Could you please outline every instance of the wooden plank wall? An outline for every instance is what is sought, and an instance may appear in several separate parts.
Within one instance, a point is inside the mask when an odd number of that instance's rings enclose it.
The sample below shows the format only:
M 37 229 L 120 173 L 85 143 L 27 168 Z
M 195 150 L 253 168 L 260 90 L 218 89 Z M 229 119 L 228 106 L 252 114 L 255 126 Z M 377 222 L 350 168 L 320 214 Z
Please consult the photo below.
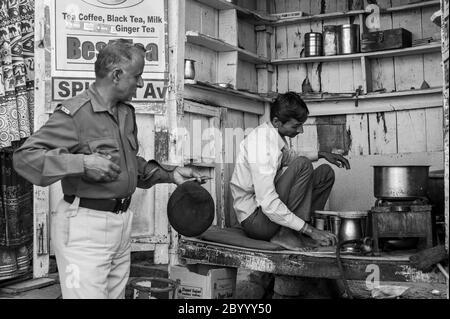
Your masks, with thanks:
M 441 107 L 429 108 L 425 104 L 423 109 L 397 111 L 393 108 L 391 112 L 320 117 L 311 117 L 304 126 L 304 133 L 291 141 L 292 146 L 299 149 L 331 151 L 333 147 L 342 148 L 353 166 L 350 171 L 335 169 L 337 180 L 329 201 L 330 208 L 338 210 L 359 209 L 369 209 L 374 202 L 372 179 L 372 165 L 378 164 L 411 163 L 431 165 L 431 169 L 443 169 L 443 112 Z M 360 61 L 345 61 L 325 63 L 281 65 L 276 66 L 272 88 L 275 92 L 295 91 L 301 93 L 304 81 L 308 79 L 314 92 L 330 92 L 334 93 L 353 92 L 362 82 Z M 371 60 L 373 90 L 384 89 L 388 92 L 419 88 L 425 80 L 430 87 L 442 87 L 441 57 L 439 52 L 430 54 L 375 59 Z M 312 31 L 322 32 L 324 25 L 350 23 L 352 18 L 341 18 L 322 21 L 306 22 L 302 24 L 276 27 L 274 31 L 275 43 L 272 54 L 276 59 L 299 57 L 304 45 L 304 33 Z M 412 32 L 414 39 L 436 36 L 440 29 L 428 20 L 437 7 L 422 8 L 382 15 L 381 22 L 383 29 L 402 27 Z M 294 0 L 272 0 L 271 10 L 276 13 L 302 11 L 312 14 L 336 12 L 346 10 L 342 6 L 347 1 L 329 0 L 324 1 Z M 406 3 L 401 0 L 377 0 L 378 4 L 382 7 L 398 6 Z M 353 23 L 360 23 L 357 17 Z M 317 164 L 323 163 L 321 159 Z
M 435 107 L 406 111 L 399 111 L 365 114 L 356 114 L 340 116 L 310 118 L 304 127 L 304 133 L 291 140 L 291 144 L 294 148 L 311 151 L 316 150 L 328 151 L 338 148 L 343 149 L 353 168 L 348 171 L 334 167 L 337 178 L 329 203 L 331 209 L 341 210 L 368 209 L 368 205 L 373 204 L 372 165 L 431 165 L 430 170 L 443 169 L 443 153 L 444 149 L 443 136 L 443 107 Z M 314 165 L 316 166 L 325 162 L 321 160 Z
M 237 223 L 233 208 L 233 201 L 230 192 L 229 183 L 234 170 L 235 160 L 239 151 L 239 146 L 249 129 L 254 128 L 259 125 L 259 115 L 240 111 L 201 104 L 193 101 L 185 101 L 185 111 L 183 117 L 183 127 L 185 128 L 186 138 L 182 147 L 184 151 L 185 163 L 191 162 L 204 175 L 212 177 L 212 179 L 203 185 L 211 194 L 216 204 L 216 218 L 214 223 L 221 226 L 232 226 Z M 211 130 L 207 131 L 207 129 L 218 129 L 217 131 Z M 220 136 L 214 136 L 218 131 Z M 221 137 L 221 142 L 216 139 Z
M 186 7 L 186 29 L 188 31 L 195 31 L 219 39 L 243 49 L 256 53 L 257 49 L 255 26 L 242 19 L 237 19 L 235 10 L 218 10 L 194 0 L 186 0 Z M 195 66 L 196 75 L 195 79 L 198 81 L 214 83 L 223 82 L 233 84 L 238 89 L 253 92 L 258 92 L 258 79 L 255 64 L 239 60 L 237 60 L 237 52 L 230 52 L 220 53 L 201 46 L 186 43 L 185 54 L 185 58 L 196 61 Z M 256 9 L 256 1 L 243 0 L 237 3 L 243 7 L 251 9 Z
M 151 236 L 155 234 L 155 222 L 157 218 L 155 215 L 155 188 L 153 187 L 147 190 L 141 189 L 137 189 L 133 195 L 133 199 L 130 208 L 134 213 L 132 229 L 133 229 L 132 235 L 133 237 L 146 236 Z M 155 121 L 153 115 L 143 114 L 138 114 L 136 118 L 138 130 L 139 155 L 148 160 L 155 158 L 155 138 L 154 134 L 155 130 Z
M 308 78 L 312 88 L 316 92 L 342 93 L 347 92 L 354 92 L 362 82 L 360 61 L 342 61 L 338 62 L 280 65 L 275 68 L 273 91 L 278 92 L 294 91 L 302 93 L 302 83 Z M 371 60 L 373 88 L 376 90 L 385 88 L 387 92 L 403 90 L 408 90 L 413 87 L 419 89 L 425 80 L 431 88 L 442 86 L 442 73 L 440 65 L 436 62 L 441 60 L 440 53 L 430 53 L 414 56 L 393 57 Z M 307 22 L 295 25 L 280 26 L 275 28 L 275 46 L 272 53 L 275 59 L 300 57 L 304 46 L 304 35 L 308 32 L 323 32 L 323 25 L 337 25 L 347 23 L 360 23 L 359 18 L 349 17 Z M 429 20 L 437 7 L 427 7 L 417 9 L 390 13 L 381 15 L 382 30 L 402 27 L 412 32 L 413 40 L 432 36 L 435 37 L 439 36 L 439 28 Z M 345 10 L 346 1 L 338 0 L 317 1 L 313 0 L 274 0 L 271 7 L 274 13 L 301 11 L 311 14 L 328 13 Z M 406 1 L 398 0 L 377 0 L 378 4 L 383 8 L 402 5 Z
M 234 226 L 238 223 L 233 208 L 233 199 L 230 192 L 229 183 L 233 173 L 235 165 L 235 161 L 239 151 L 239 146 L 249 129 L 254 128 L 259 125 L 259 119 L 258 115 L 227 109 L 224 115 L 224 134 L 225 160 L 232 159 L 229 155 L 233 154 L 233 161 L 230 163 L 225 162 L 224 173 L 224 187 L 225 217 L 225 225 L 228 227 Z M 241 134 L 240 130 L 232 131 L 236 128 L 242 128 L 244 134 Z M 227 134 L 226 129 L 230 129 Z M 235 134 L 229 134 L 231 133 L 237 133 Z
M 219 31 L 218 21 L 219 17 L 218 11 L 213 8 L 193 0 L 188 0 L 186 3 L 186 25 L 186 31 L 196 31 L 212 37 L 218 37 Z M 218 77 L 217 73 L 218 67 L 218 61 L 217 52 L 206 48 L 186 43 L 185 52 L 185 58 L 195 60 L 196 80 L 215 83 Z

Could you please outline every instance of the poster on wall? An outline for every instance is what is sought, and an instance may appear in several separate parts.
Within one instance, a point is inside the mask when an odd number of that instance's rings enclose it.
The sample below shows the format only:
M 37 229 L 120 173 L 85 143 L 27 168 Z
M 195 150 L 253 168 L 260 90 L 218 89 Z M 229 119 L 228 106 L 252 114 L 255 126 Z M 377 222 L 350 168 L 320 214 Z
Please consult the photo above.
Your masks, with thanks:
M 167 80 L 168 68 L 167 47 L 168 43 L 167 34 L 167 0 L 154 0 L 150 1 L 138 0 L 79 0 L 61 1 L 53 0 L 52 32 L 53 46 L 51 60 L 52 84 L 52 101 L 61 101 L 79 94 L 95 81 L 94 65 L 99 51 L 110 41 L 121 38 L 143 46 L 145 50 L 145 65 L 143 75 L 144 87 L 138 89 L 133 101 L 153 105 L 164 104 L 167 91 Z

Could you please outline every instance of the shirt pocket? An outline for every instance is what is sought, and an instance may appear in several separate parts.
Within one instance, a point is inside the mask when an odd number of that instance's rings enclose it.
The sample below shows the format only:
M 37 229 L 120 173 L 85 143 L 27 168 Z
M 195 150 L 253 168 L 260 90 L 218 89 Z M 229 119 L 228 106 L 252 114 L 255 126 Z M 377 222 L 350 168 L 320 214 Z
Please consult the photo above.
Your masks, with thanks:
M 100 138 L 102 139 L 98 139 L 92 140 L 87 142 L 89 146 L 91 153 L 99 153 L 105 155 L 110 155 L 111 157 L 111 161 L 118 165 L 120 165 L 120 154 L 119 143 L 117 139 L 113 138 Z

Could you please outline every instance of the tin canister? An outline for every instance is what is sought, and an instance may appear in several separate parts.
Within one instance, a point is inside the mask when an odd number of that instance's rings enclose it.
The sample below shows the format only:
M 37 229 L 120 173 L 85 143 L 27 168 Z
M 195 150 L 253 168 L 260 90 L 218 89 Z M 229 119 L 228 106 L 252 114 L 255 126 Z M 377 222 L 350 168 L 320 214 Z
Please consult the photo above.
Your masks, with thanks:
M 336 25 L 328 25 L 323 27 L 324 28 L 323 37 L 323 52 L 325 56 L 337 55 L 341 53 L 339 53 L 340 30 L 340 26 Z
M 316 216 L 315 221 L 315 228 L 319 229 L 320 230 L 325 230 L 325 219 L 321 218 L 317 218 Z
M 323 47 L 322 38 L 322 34 L 317 32 L 311 32 L 305 34 L 305 57 L 322 56 Z
M 339 54 L 351 54 L 360 52 L 359 29 L 359 24 L 345 24 L 340 26 Z

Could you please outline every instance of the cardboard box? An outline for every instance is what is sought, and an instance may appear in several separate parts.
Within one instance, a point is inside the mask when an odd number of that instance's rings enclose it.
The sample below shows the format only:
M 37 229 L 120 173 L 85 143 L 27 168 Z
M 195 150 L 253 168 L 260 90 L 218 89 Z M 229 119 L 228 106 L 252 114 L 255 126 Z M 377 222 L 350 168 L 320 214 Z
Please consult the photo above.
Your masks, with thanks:
M 169 271 L 169 278 L 180 283 L 177 289 L 176 298 L 181 299 L 233 299 L 235 295 L 237 269 L 231 268 L 216 267 L 208 265 L 196 264 L 184 266 L 170 266 Z

